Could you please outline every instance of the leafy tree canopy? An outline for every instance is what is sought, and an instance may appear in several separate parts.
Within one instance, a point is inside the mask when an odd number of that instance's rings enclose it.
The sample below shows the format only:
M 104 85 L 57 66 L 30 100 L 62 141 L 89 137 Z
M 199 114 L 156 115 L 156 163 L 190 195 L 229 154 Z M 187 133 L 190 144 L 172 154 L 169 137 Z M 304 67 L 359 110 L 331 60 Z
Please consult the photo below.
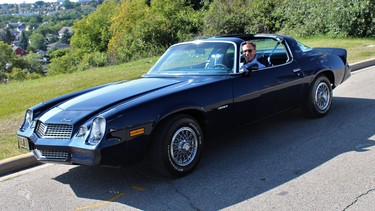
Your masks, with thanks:
M 15 54 L 14 56 L 13 50 L 11 46 L 7 44 L 2 41 L 0 41 L 0 71 L 4 73 L 6 72 L 10 72 L 11 70 L 11 65 L 13 65 Z

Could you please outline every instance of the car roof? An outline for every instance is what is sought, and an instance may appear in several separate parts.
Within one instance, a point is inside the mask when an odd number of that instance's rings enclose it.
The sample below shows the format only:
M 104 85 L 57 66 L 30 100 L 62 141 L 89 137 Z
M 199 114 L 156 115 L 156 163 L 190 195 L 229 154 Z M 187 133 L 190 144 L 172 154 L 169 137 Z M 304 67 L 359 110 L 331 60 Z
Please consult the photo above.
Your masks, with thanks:
M 288 37 L 276 34 L 235 34 L 231 35 L 225 35 L 210 37 L 202 39 L 202 40 L 223 41 L 229 41 L 234 42 L 238 44 L 243 43 L 244 41 L 257 39 L 262 38 L 271 38 L 279 40 L 283 40 L 287 38 Z

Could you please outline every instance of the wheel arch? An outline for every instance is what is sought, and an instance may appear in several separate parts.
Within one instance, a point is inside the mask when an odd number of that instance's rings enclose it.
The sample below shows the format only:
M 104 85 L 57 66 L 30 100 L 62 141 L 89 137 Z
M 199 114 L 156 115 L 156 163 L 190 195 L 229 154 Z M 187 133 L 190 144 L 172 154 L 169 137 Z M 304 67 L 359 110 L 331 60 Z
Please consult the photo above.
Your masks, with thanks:
M 315 76 L 313 81 L 319 77 L 322 76 L 322 75 L 327 77 L 331 84 L 333 90 L 335 87 L 335 77 L 333 71 L 329 70 L 324 70 L 320 72 Z
M 159 119 L 160 120 L 156 122 L 154 127 L 153 132 L 157 130 L 157 128 L 161 125 L 166 121 L 168 121 L 176 116 L 181 115 L 187 115 L 193 117 L 198 123 L 203 131 L 204 135 L 206 132 L 205 115 L 203 111 L 196 109 L 189 108 L 191 109 L 187 109 L 181 110 L 171 113 L 168 114 Z
M 158 121 L 153 128 L 151 135 L 151 139 L 149 145 L 146 156 L 146 160 L 154 169 L 160 175 L 168 177 L 180 177 L 185 175 L 192 171 L 195 167 L 199 161 L 199 160 L 203 146 L 205 134 L 204 128 L 204 112 L 200 111 L 196 109 L 187 109 L 185 110 L 181 110 L 177 112 L 171 113 L 165 116 Z M 197 153 L 194 157 L 196 157 L 192 162 L 185 166 L 180 166 L 169 158 L 167 159 L 163 156 L 173 156 L 172 153 L 165 154 L 165 148 L 161 147 L 160 143 L 162 143 L 160 137 L 164 135 L 168 136 L 168 132 L 166 132 L 165 128 L 169 128 L 177 122 L 183 118 L 185 119 L 191 119 L 194 123 L 198 124 L 199 129 L 194 127 L 198 133 L 202 139 L 198 138 L 199 146 Z M 170 150 L 168 147 L 168 151 Z

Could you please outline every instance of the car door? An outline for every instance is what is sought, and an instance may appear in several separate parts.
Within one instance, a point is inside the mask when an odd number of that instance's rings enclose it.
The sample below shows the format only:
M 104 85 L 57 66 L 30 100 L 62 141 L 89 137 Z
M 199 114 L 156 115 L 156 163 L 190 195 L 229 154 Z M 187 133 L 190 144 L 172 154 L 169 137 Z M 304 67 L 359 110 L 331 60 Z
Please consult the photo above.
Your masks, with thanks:
M 234 111 L 235 122 L 236 126 L 241 126 L 256 120 L 258 120 L 285 110 L 289 109 L 298 105 L 300 101 L 301 93 L 303 84 L 302 75 L 296 62 L 293 61 L 288 63 L 272 67 L 265 68 L 260 70 L 254 71 L 248 76 L 244 76 L 236 78 L 233 84 L 234 107 L 233 111 Z

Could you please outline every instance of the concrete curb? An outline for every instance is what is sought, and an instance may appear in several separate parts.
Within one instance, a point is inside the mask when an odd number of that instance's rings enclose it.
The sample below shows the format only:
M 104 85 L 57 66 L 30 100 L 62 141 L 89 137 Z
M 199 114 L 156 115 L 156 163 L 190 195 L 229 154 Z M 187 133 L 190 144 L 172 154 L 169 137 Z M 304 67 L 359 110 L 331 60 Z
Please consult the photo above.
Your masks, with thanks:
M 17 171 L 37 165 L 39 163 L 33 155 L 32 153 L 26 153 L 28 154 L 24 154 L 17 156 L 13 157 L 2 160 L 0 160 L 0 176 L 1 176 Z
M 19 171 L 26 168 L 40 164 L 33 155 L 32 153 L 28 153 L 26 154 L 25 154 L 10 158 L 4 160 L 0 160 L 0 176 L 1 176 L 14 172 Z M 351 64 L 352 72 L 363 68 L 375 65 L 375 58 L 374 58 Z
M 351 64 L 350 65 L 352 69 L 352 72 L 363 68 L 368 67 L 375 65 L 375 58 L 373 58 L 359 62 Z

